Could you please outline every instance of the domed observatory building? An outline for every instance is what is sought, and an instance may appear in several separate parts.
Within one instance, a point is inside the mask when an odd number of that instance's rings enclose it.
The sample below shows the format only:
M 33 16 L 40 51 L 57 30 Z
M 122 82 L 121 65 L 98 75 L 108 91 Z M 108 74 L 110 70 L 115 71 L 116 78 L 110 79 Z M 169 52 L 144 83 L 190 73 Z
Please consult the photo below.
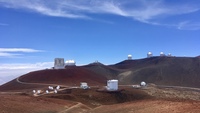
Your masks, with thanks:
M 65 65 L 64 60 L 64 58 L 55 58 L 54 63 L 54 69 L 64 69 Z
M 172 56 L 171 53 L 168 53 L 168 57 L 171 57 Z
M 73 60 L 68 60 L 65 62 L 65 66 L 76 66 L 76 62 Z
M 165 56 L 164 52 L 160 52 L 160 56 Z
M 132 55 L 128 55 L 128 60 L 132 60 Z
M 147 54 L 147 58 L 153 57 L 153 56 L 152 52 L 148 52 Z
M 140 86 L 144 87 L 145 85 L 146 87 L 146 84 L 143 80 L 140 84 Z

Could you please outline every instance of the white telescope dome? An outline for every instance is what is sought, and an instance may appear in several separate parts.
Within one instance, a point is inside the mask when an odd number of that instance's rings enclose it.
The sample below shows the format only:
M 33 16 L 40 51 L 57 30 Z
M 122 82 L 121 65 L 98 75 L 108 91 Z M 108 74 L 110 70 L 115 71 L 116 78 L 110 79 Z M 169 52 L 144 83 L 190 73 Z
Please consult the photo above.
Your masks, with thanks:
M 132 59 L 132 55 L 128 55 L 128 60 L 131 60 Z
M 165 56 L 164 52 L 160 52 L 160 56 Z
M 66 66 L 75 66 L 76 62 L 73 60 L 67 60 L 65 63 Z
M 146 84 L 143 80 L 140 85 L 142 86 L 146 86 Z
M 64 63 L 75 63 L 75 61 L 73 60 L 68 60 Z
M 152 52 L 148 52 L 147 55 L 148 59 L 149 58 L 153 56 Z

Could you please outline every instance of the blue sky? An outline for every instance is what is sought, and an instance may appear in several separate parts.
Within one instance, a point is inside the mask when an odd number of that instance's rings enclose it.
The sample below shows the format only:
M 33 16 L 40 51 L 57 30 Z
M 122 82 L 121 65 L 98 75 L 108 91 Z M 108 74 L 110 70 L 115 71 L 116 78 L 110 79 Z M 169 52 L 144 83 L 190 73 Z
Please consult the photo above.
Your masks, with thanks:
M 128 54 L 132 54 L 134 59 L 146 58 L 147 52 L 151 51 L 156 57 L 162 50 L 165 54 L 170 53 L 175 56 L 187 56 L 194 57 L 200 55 L 200 37 L 200 1 L 182 0 L 98 0 L 0 0 L 0 81 L 9 76 L 16 76 L 34 70 L 52 67 L 54 58 L 58 57 L 65 58 L 65 60 L 74 59 L 78 65 L 88 64 L 97 60 L 105 64 L 114 64 L 126 59 Z

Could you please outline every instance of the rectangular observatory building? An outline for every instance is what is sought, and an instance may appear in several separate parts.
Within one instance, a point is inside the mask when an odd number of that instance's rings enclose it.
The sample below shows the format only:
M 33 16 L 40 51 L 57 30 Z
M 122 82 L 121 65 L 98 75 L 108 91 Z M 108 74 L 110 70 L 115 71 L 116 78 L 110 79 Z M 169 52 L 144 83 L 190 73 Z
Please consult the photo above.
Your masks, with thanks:
M 111 91 L 115 91 L 118 90 L 118 80 L 108 80 L 107 83 L 107 90 Z
M 55 58 L 54 63 L 54 69 L 64 69 L 65 67 L 65 65 L 64 58 Z

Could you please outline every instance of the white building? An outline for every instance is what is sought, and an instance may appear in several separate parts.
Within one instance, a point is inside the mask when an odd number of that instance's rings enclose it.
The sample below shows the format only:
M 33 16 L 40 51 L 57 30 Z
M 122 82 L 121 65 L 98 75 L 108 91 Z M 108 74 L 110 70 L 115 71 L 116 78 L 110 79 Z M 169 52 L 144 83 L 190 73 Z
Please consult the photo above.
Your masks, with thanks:
M 143 80 L 140 84 L 140 86 L 146 86 L 146 84 Z
M 65 62 L 65 66 L 75 66 L 76 64 L 77 63 L 73 60 L 68 60 Z
M 172 56 L 171 53 L 168 53 L 168 57 L 171 57 Z
M 160 56 L 165 56 L 164 52 L 160 52 Z
M 88 89 L 89 87 L 87 83 L 85 82 L 81 82 L 80 84 L 80 88 L 84 89 Z
M 153 56 L 152 52 L 148 52 L 147 54 L 147 58 L 149 58 Z
M 55 58 L 54 63 L 54 69 L 64 69 L 65 67 L 64 58 Z
M 118 90 L 118 80 L 108 80 L 107 83 L 107 90 L 111 91 L 115 91 Z
M 132 60 L 132 55 L 128 55 L 128 60 Z

